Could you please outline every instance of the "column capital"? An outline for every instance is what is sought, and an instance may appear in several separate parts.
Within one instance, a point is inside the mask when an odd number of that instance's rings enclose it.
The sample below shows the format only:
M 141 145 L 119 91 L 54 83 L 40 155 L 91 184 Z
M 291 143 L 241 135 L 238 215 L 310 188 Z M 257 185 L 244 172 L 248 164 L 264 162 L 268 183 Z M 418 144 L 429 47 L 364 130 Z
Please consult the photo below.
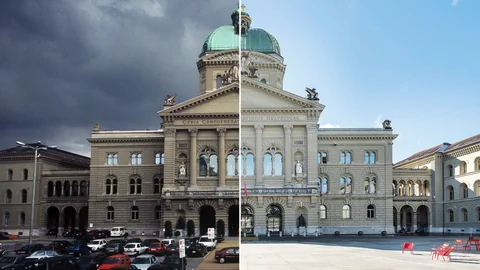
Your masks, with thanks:
M 190 134 L 190 136 L 196 136 L 198 132 L 198 129 L 188 129 L 188 131 Z
M 264 126 L 265 125 L 255 125 L 254 127 L 256 131 L 256 133 L 262 133 Z
M 217 128 L 217 131 L 220 137 L 224 137 L 227 129 L 225 128 Z
M 164 133 L 166 137 L 174 137 L 176 134 L 176 129 L 172 128 L 166 128 L 168 129 L 164 129 Z
M 286 133 L 291 133 L 292 129 L 293 129 L 293 125 L 291 124 L 287 124 L 283 126 L 284 128 L 285 133 L 288 134 Z
M 305 127 L 308 133 L 309 132 L 317 132 L 318 130 L 318 125 L 316 124 L 309 124 L 311 125 L 306 125 L 306 127 Z

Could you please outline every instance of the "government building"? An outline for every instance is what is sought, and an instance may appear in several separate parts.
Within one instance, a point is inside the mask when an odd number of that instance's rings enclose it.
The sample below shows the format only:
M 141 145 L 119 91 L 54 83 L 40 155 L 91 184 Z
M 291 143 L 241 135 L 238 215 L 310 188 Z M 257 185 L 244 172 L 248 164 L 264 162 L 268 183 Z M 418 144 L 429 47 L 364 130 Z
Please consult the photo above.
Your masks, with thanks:
M 314 88 L 306 88 L 306 97 L 298 96 L 283 89 L 283 80 L 286 69 L 278 41 L 273 35 L 262 29 L 251 27 L 252 17 L 242 9 L 241 15 L 242 37 L 241 70 L 241 146 L 240 165 L 242 198 L 241 211 L 241 235 L 330 234 L 391 234 L 399 232 L 454 233 L 479 233 L 480 226 L 480 135 L 452 144 L 442 144 L 416 154 L 396 164 L 392 161 L 392 146 L 396 137 L 389 120 L 383 121 L 383 128 L 319 128 L 318 123 L 325 106 L 319 103 L 318 94 Z

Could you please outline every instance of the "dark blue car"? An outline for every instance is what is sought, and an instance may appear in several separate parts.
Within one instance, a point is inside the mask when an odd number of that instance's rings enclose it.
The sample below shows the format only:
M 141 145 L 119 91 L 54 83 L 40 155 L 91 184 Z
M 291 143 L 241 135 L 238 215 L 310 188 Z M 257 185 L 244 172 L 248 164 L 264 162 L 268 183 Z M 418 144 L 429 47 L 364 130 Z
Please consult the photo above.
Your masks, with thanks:
M 86 241 L 76 240 L 72 242 L 71 242 L 67 249 L 68 254 L 77 257 L 85 255 L 89 255 L 91 252 L 90 248 L 87 246 L 87 242 Z

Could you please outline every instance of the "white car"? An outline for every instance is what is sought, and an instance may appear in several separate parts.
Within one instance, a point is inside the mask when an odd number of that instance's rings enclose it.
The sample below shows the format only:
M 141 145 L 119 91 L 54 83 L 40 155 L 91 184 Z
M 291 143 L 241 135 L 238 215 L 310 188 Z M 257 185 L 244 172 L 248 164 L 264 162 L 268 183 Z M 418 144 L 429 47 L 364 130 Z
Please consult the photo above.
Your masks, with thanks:
M 198 242 L 206 246 L 208 251 L 210 251 L 216 248 L 217 240 L 215 239 L 209 239 L 207 235 L 203 235 L 205 236 L 201 236 Z
M 124 246 L 124 254 L 131 256 L 134 256 L 146 253 L 148 247 L 147 247 L 140 243 L 129 243 Z
M 127 236 L 127 229 L 124 227 L 113 227 L 110 231 L 110 236 L 113 237 L 125 237 L 126 234 Z
M 87 245 L 91 250 L 95 252 L 98 251 L 102 250 L 106 247 L 107 241 L 104 239 L 96 239 L 98 240 L 93 240 L 89 243 Z
M 157 257 L 153 255 L 140 255 L 131 261 L 131 264 L 136 266 L 139 270 L 146 270 L 152 265 L 158 265 L 159 263 L 159 261 Z
M 53 257 L 58 256 L 60 256 L 60 254 L 59 254 L 53 250 L 41 250 L 33 252 L 30 256 L 26 257 L 26 259 L 40 259 Z

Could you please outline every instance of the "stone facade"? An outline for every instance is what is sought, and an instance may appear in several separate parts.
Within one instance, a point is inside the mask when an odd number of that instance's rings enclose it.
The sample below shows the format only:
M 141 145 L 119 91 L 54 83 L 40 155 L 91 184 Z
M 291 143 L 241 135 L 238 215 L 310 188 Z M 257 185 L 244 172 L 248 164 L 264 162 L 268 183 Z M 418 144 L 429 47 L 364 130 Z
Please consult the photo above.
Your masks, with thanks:
M 46 150 L 39 150 L 37 169 L 34 222 L 34 235 L 42 235 L 50 228 L 59 228 L 60 232 L 69 226 L 76 227 L 82 226 L 81 218 L 86 221 L 88 219 L 87 212 L 89 176 L 89 158 L 61 150 L 50 148 Z M 0 202 L 1 213 L 0 220 L 0 228 L 4 231 L 15 234 L 29 235 L 31 215 L 34 169 L 34 149 L 18 147 L 6 149 L 0 151 Z M 78 195 L 80 195 L 80 185 L 82 181 L 86 193 L 82 196 L 71 196 L 72 192 L 62 193 L 66 182 L 72 183 L 77 181 Z M 54 194 L 48 190 L 49 182 L 58 183 L 60 193 Z M 79 213 L 83 213 L 80 219 Z

